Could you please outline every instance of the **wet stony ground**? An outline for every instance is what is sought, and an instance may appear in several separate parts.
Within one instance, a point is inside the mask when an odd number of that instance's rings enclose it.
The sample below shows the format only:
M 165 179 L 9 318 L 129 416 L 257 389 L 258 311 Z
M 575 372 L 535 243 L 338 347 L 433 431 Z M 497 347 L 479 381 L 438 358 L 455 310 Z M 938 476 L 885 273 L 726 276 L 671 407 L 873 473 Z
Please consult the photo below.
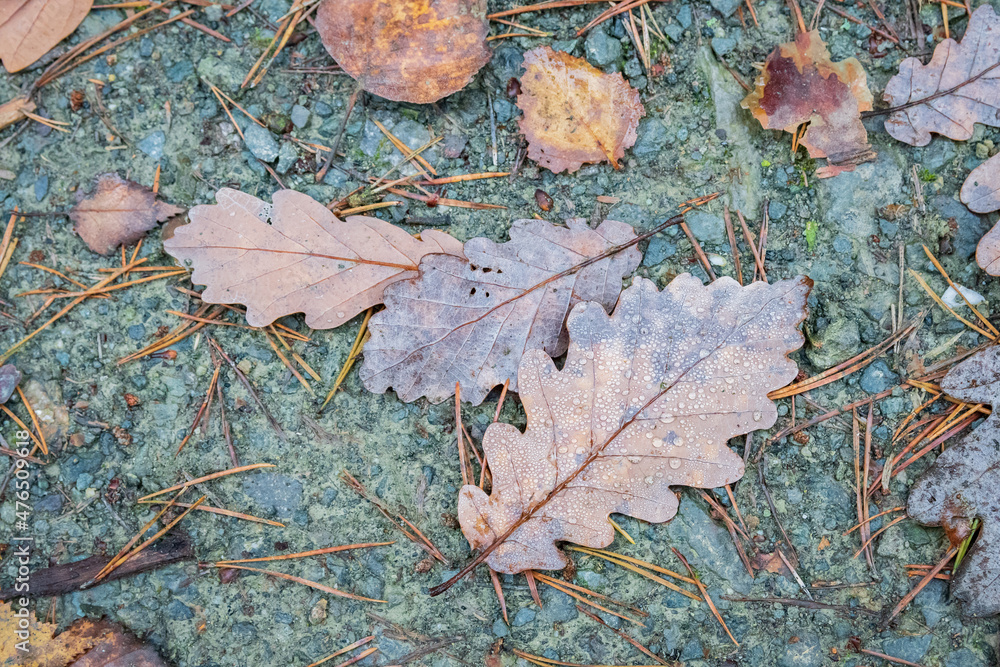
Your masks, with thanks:
M 618 20 L 575 38 L 598 9 L 560 10 L 518 17 L 554 38 L 494 40 L 494 58 L 467 89 L 431 106 L 396 104 L 369 97 L 348 123 L 341 166 L 316 185 L 314 159 L 287 137 L 330 144 L 341 122 L 352 82 L 341 75 L 288 71 L 331 64 L 314 33 L 285 52 L 257 88 L 240 90 L 241 81 L 269 40 L 289 0 L 259 0 L 230 20 L 212 7 L 194 17 L 232 38 L 226 44 L 180 23 L 152 32 L 63 76 L 39 94 L 44 115 L 71 123 L 65 135 L 34 124 L 0 132 L 0 208 L 37 213 L 17 228 L 21 243 L 1 283 L 5 311 L 25 319 L 42 301 L 16 294 L 62 281 L 16 262 L 35 261 L 87 282 L 116 262 L 89 252 L 63 215 L 99 173 L 114 171 L 149 185 L 159 164 L 162 198 L 183 207 L 212 201 L 215 190 L 226 185 L 266 198 L 278 187 L 259 160 L 269 163 L 287 185 L 327 202 L 358 186 L 349 173 L 380 173 L 398 158 L 371 121 L 377 118 L 413 148 L 440 134 L 463 151 L 453 160 L 435 147 L 428 156 L 443 175 L 513 168 L 519 147 L 516 108 L 505 90 L 525 50 L 546 42 L 610 71 L 619 70 L 642 92 L 647 114 L 619 172 L 604 164 L 557 177 L 526 162 L 516 176 L 449 187 L 449 198 L 504 204 L 503 212 L 429 207 L 415 201 L 380 213 L 410 231 L 436 225 L 463 240 L 481 235 L 503 241 L 512 220 L 540 213 L 533 192 L 543 188 L 556 202 L 548 219 L 611 217 L 647 230 L 691 197 L 721 190 L 723 198 L 691 214 L 688 221 L 707 252 L 730 258 L 721 215 L 724 201 L 745 213 L 756 231 L 766 204 L 771 218 L 766 269 L 771 280 L 806 273 L 814 279 L 805 349 L 795 357 L 809 376 L 887 337 L 900 291 L 899 253 L 940 292 L 945 287 L 920 248 L 927 243 L 956 281 L 986 295 L 988 312 L 1000 301 L 1000 284 L 978 271 L 972 259 L 976 241 L 994 220 L 971 214 L 956 198 L 965 173 L 995 151 L 996 131 L 979 126 L 967 144 L 941 139 L 917 150 L 891 140 L 876 117 L 867 125 L 879 160 L 830 180 L 816 180 L 814 161 L 790 155 L 790 137 L 764 132 L 737 106 L 744 93 L 719 60 L 748 80 L 773 46 L 793 36 L 785 1 L 755 0 L 760 28 L 742 26 L 733 0 L 656 2 L 653 12 L 669 42 L 653 41 L 663 73 L 648 77 Z M 353 371 L 326 410 L 293 379 L 259 332 L 220 327 L 212 333 L 248 376 L 288 436 L 281 440 L 228 368 L 222 374 L 227 410 L 241 463 L 272 462 L 278 467 L 207 484 L 214 504 L 286 522 L 284 529 L 199 513 L 184 520 L 200 560 L 266 555 L 357 542 L 397 540 L 392 546 L 280 564 L 275 568 L 389 603 L 378 605 L 330 597 L 299 585 L 250 574 L 229 583 L 189 562 L 64 597 L 56 603 L 58 621 L 105 614 L 144 636 L 177 666 L 305 665 L 371 633 L 381 652 L 361 664 L 388 664 L 422 645 L 369 616 L 376 614 L 416 634 L 457 637 L 451 647 L 411 663 L 437 666 L 480 665 L 502 637 L 501 665 L 521 664 L 509 647 L 581 664 L 646 664 L 648 657 L 577 611 L 568 596 L 543 588 L 543 610 L 533 604 L 523 577 L 503 579 L 512 623 L 506 625 L 485 571 L 434 599 L 426 591 L 454 572 L 441 564 L 418 568 L 425 555 L 337 478 L 343 468 L 415 522 L 457 567 L 469 557 L 467 544 L 451 520 L 460 479 L 454 448 L 454 408 L 366 393 Z M 796 550 L 802 579 L 846 585 L 811 595 L 841 611 L 725 600 L 729 597 L 805 597 L 794 580 L 762 571 L 752 580 L 739 561 L 727 530 L 691 491 L 683 492 L 679 516 L 666 525 L 616 518 L 637 544 L 617 540 L 612 549 L 679 570 L 670 548 L 680 549 L 699 572 L 740 646 L 733 646 L 707 608 L 615 566 L 575 554 L 575 582 L 648 611 L 646 626 L 620 626 L 652 651 L 690 667 L 724 665 L 799 667 L 886 664 L 851 650 L 858 645 L 931 667 L 981 667 L 998 664 L 996 620 L 964 621 L 942 581 L 934 581 L 888 631 L 877 622 L 910 588 L 904 564 L 937 562 L 947 548 L 943 531 L 903 521 L 877 540 L 874 570 L 854 554 L 858 536 L 841 534 L 856 522 L 851 435 L 831 424 L 769 447 L 762 468 L 778 517 L 770 511 L 754 464 L 735 492 L 753 538 L 769 553 L 784 527 Z M 157 489 L 231 465 L 217 416 L 175 457 L 213 371 L 205 338 L 192 336 L 176 346 L 177 358 L 116 363 L 179 321 L 166 310 L 188 310 L 191 298 L 161 280 L 83 303 L 15 355 L 41 413 L 56 420 L 56 456 L 32 478 L 37 567 L 118 549 L 151 514 L 133 500 Z M 854 55 L 864 63 L 876 98 L 906 52 L 827 11 L 819 25 L 836 60 Z M 927 310 L 913 348 L 930 364 L 978 343 L 978 336 L 941 312 L 909 277 L 902 288 L 905 319 Z M 908 356 L 892 352 L 862 372 L 810 394 L 828 408 L 892 387 L 907 373 Z M 314 385 L 321 398 L 342 366 L 361 318 L 337 330 L 317 332 L 295 348 L 324 379 Z M 662 284 L 686 270 L 705 278 L 686 239 L 674 229 L 649 241 L 640 273 Z M 878 404 L 874 446 L 883 451 L 894 428 L 925 396 L 898 390 Z M 245 145 L 207 87 L 213 83 L 270 126 L 267 132 L 237 116 L 247 135 Z M 923 462 L 899 476 L 871 513 L 901 505 Z M 70 42 L 95 34 L 125 17 L 121 10 L 94 10 Z M 496 407 L 496 396 L 464 414 L 473 437 L 480 438 Z M 0 75 L 0 99 L 7 100 L 38 74 Z M 27 332 L 15 319 L 0 319 L 0 345 L 5 349 Z M 152 265 L 169 263 L 155 231 L 140 250 Z M 0 507 L 0 543 L 13 527 L 10 498 Z M 892 204 L 913 205 L 919 184 L 925 206 L 890 218 Z M 112 150 L 103 117 L 120 132 L 128 147 Z M 507 400 L 502 418 L 523 426 L 519 403 Z M 938 4 L 925 4 L 922 20 L 933 28 L 941 21 Z M 871 10 L 832 2 L 871 23 Z M 889 17 L 901 26 L 902 3 L 887 3 Z M 490 133 L 490 102 L 497 127 L 495 164 Z M 776 428 L 788 424 L 790 405 L 786 399 Z M 955 10 L 950 27 L 961 32 L 966 21 Z M 104 82 L 100 111 L 92 80 Z M 73 110 L 73 91 L 83 91 L 84 104 Z M 598 195 L 618 197 L 616 205 L 597 204 Z M 306 332 L 300 317 L 284 323 Z M 802 399 L 796 414 L 814 414 Z

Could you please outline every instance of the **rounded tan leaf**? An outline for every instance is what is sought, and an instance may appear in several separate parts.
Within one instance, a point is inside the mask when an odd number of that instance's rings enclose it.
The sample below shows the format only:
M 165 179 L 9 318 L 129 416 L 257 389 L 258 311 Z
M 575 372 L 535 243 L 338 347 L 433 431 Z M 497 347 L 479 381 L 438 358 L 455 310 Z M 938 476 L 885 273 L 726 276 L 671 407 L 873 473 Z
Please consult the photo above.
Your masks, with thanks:
M 485 0 L 325 0 L 317 12 L 316 23 L 323 44 L 339 65 L 367 91 L 389 100 L 422 103 L 434 102 L 463 88 L 493 55 L 485 40 L 488 33 Z
M 727 447 L 729 438 L 774 425 L 778 410 L 767 394 L 793 380 L 797 365 L 786 356 L 804 341 L 796 326 L 803 320 L 811 280 L 803 276 L 771 285 L 760 282 L 744 287 L 726 276 L 706 286 L 689 274 L 680 275 L 660 293 L 651 281 L 638 277 L 623 293 L 611 317 L 596 303 L 580 303 L 568 318 L 570 345 L 561 371 L 541 349 L 526 352 L 519 367 L 519 393 L 527 418 L 526 431 L 498 422 L 488 428 L 482 442 L 493 480 L 491 496 L 469 484 L 460 491 L 458 515 L 462 530 L 474 550 L 498 544 L 485 560 L 497 572 L 515 573 L 530 569 L 561 569 L 567 560 L 555 543 L 565 541 L 592 547 L 607 547 L 615 536 L 607 517 L 614 512 L 651 522 L 667 522 L 679 507 L 672 485 L 714 488 L 737 480 L 744 474 L 743 460 Z
M 0 59 L 8 72 L 17 72 L 32 64 L 74 31 L 87 15 L 93 4 L 93 0 L 1 0 L 0 5 Z
M 645 114 L 638 91 L 631 87 L 620 73 L 606 74 L 584 60 L 546 46 L 528 51 L 524 57 L 525 74 L 521 78 L 521 91 L 516 104 L 525 113 L 518 123 L 528 142 L 528 157 L 555 173 L 564 171 L 575 172 L 585 163 L 609 162 L 617 169 L 619 160 L 636 141 L 638 122 Z
M 972 170 L 964 182 L 960 194 L 961 201 L 966 204 L 971 211 L 978 213 L 988 213 L 1000 209 L 1000 154 L 990 158 Z
M 989 274 L 995 276 L 1000 276 L 1000 223 L 996 223 L 981 239 L 977 247 L 976 254 L 976 260 L 978 265 Z

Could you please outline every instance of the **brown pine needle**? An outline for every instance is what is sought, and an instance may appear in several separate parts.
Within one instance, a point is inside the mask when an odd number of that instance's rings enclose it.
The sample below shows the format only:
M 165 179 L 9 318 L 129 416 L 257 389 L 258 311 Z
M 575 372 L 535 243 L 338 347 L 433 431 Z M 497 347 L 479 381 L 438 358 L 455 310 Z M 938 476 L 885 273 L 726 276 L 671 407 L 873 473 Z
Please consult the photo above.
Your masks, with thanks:
M 993 335 L 989 337 L 995 340 L 1000 336 L 1000 332 L 968 299 L 962 290 L 954 282 L 937 259 L 931 252 L 926 245 L 922 245 L 924 252 L 948 284 L 962 299 L 983 325 L 990 329 Z
M 216 366 L 207 391 L 206 396 L 197 412 L 191 427 L 186 435 L 183 439 L 174 455 L 179 455 L 202 421 L 208 413 L 212 402 L 216 385 L 218 381 L 221 368 L 220 366 Z
M 873 542 L 875 538 L 892 526 L 908 518 L 908 517 L 904 515 L 896 518 L 889 523 L 872 534 L 864 543 L 861 548 L 854 554 L 853 558 L 857 558 L 862 552 L 868 549 Z M 867 521 L 871 521 L 870 517 Z
M 577 609 L 588 617 L 611 630 L 646 655 L 650 657 L 662 665 L 669 665 L 669 663 L 650 651 L 650 650 L 623 632 L 609 625 L 602 619 L 598 616 L 576 604 Z
M 886 514 L 898 511 L 906 510 L 905 506 L 898 506 L 884 511 L 870 517 L 865 522 L 869 522 Z M 842 533 L 842 536 L 846 536 L 861 527 L 862 524 L 859 523 L 854 526 L 848 530 Z
M 93 579 L 84 586 L 85 587 L 105 576 L 115 563 L 127 554 L 133 546 L 166 512 L 180 497 L 187 489 L 183 489 L 169 501 L 165 505 L 160 511 L 141 528 L 139 532 L 132 537 L 126 544 L 98 573 Z
M 632 611 L 635 614 L 644 618 L 650 616 L 647 612 L 614 599 L 586 588 L 563 580 L 557 580 L 549 576 L 537 571 L 533 571 L 533 576 L 539 581 L 544 583 L 551 582 L 572 590 L 585 594 Z
M 616 522 L 609 516 L 608 521 L 616 531 L 620 534 L 630 543 L 634 545 L 636 544 L 634 539 Z
M 469 174 L 429 179 L 421 182 L 420 185 L 430 186 L 450 184 L 453 183 L 509 176 L 511 172 L 483 172 L 481 173 Z
M 539 609 L 543 608 L 542 602 L 538 592 L 536 579 L 532 570 L 524 571 L 530 594 L 533 600 L 538 605 Z
M 339 216 L 345 216 L 358 214 L 364 212 L 401 205 L 403 202 L 395 201 L 384 201 L 351 208 L 338 210 L 333 211 Z
M 509 627 L 509 622 L 505 598 L 497 573 L 491 568 L 489 568 L 489 572 L 494 590 L 500 605 L 504 621 Z
M 372 641 L 376 637 L 373 635 L 361 639 L 325 657 L 320 660 L 310 664 L 308 667 L 316 667 L 321 664 Z M 372 652 L 370 648 L 357 657 L 367 656 Z
M 543 667 L 548 667 L 554 665 L 562 667 L 618 667 L 620 666 L 608 665 L 588 664 L 574 663 L 551 659 L 538 656 L 516 649 L 511 650 L 517 656 L 533 664 Z M 639 665 L 635 667 L 660 667 L 657 665 Z
M 622 619 L 643 627 L 646 627 L 643 623 L 630 617 L 620 614 L 600 605 L 595 602 L 588 600 L 578 593 L 573 591 L 565 582 L 560 582 L 550 578 L 536 575 L 541 582 L 566 594 L 580 602 Z
M 993 334 L 981 328 L 960 315 L 943 301 L 918 273 L 911 268 L 907 268 L 910 274 L 933 300 L 956 319 L 978 333 L 995 341 L 997 337 Z
M 38 443 L 44 455 L 48 455 L 48 448 L 43 431 L 40 425 L 35 412 L 20 386 L 16 386 L 16 390 L 29 415 L 35 430 L 38 435 Z
M 224 560 L 215 562 L 216 565 L 224 565 L 236 563 L 245 563 L 284 560 L 309 557 L 314 556 L 351 550 L 396 544 L 393 542 L 365 543 L 351 544 L 331 547 L 301 552 L 246 559 Z
M 283 579 L 311 587 L 317 590 L 333 595 L 361 601 L 383 603 L 387 603 L 387 600 L 374 599 L 361 596 L 350 593 L 296 576 L 280 572 L 238 565 L 223 565 L 211 563 L 205 566 L 212 567 L 243 570 L 255 572 Z
M 890 662 L 910 667 L 923 667 L 919 664 L 905 659 L 891 656 L 877 651 L 862 648 L 859 649 L 860 653 L 866 654 Z
M 307 391 L 310 395 L 315 396 L 315 393 L 308 382 L 295 367 L 275 343 L 265 329 L 264 334 L 267 341 L 281 361 L 291 373 Z
M 41 270 L 57 276 L 64 280 L 73 284 L 82 289 L 86 290 L 88 286 L 67 276 L 57 270 L 41 265 L 30 262 L 20 262 L 17 264 Z M 112 271 L 115 269 L 102 268 L 98 271 L 105 272 Z M 148 267 L 151 268 L 175 268 L 173 267 Z
M 42 442 L 21 419 L 16 416 L 6 405 L 0 403 L 0 409 L 17 424 L 19 428 L 27 432 L 37 448 L 42 449 L 44 453 L 48 453 L 43 448 Z
M 506 206 L 494 204 L 470 202 L 441 197 L 435 195 L 431 196 L 425 195 L 421 195 L 396 188 L 388 188 L 389 192 L 403 197 L 423 202 L 431 206 L 440 206 L 473 209 L 474 210 L 506 210 Z
M 581 552 L 599 557 L 651 580 L 692 599 L 701 600 L 698 596 L 683 589 L 669 581 L 660 577 L 632 564 L 627 561 L 619 559 L 609 554 L 597 554 L 581 550 Z
M 893 609 L 887 618 L 882 622 L 881 627 L 884 628 L 902 611 L 907 607 L 919 593 L 952 559 L 957 554 L 959 547 L 954 545 L 948 551 L 944 557 L 932 568 L 928 572 L 900 601 Z
M 744 284 L 739 250 L 736 242 L 735 233 L 728 205 L 725 205 L 723 211 L 726 230 L 734 262 L 734 270 L 737 280 L 741 286 Z
M 365 315 L 354 342 L 350 350 L 342 368 L 334 382 L 334 384 L 319 410 L 323 410 L 330 401 L 343 382 L 360 353 L 369 335 L 367 327 L 370 319 L 373 313 L 373 309 L 369 308 Z
M 709 595 L 707 590 L 691 567 L 686 559 L 677 549 L 672 547 L 672 550 L 685 566 L 697 586 L 702 594 L 705 600 L 716 619 L 720 623 L 731 640 L 738 647 L 740 646 L 739 642 L 735 639 Z
M 633 564 L 671 577 L 680 581 L 694 585 L 695 583 L 694 579 L 654 564 L 633 557 L 618 553 L 609 552 L 605 550 L 587 547 L 580 547 L 568 544 L 567 549 L 584 553 L 603 558 L 610 557 L 626 561 Z M 692 599 L 701 599 L 696 596 Z
M 205 500 L 207 496 L 203 495 L 189 507 L 177 517 L 171 521 L 155 534 L 140 545 L 132 550 L 124 556 L 114 561 L 104 570 L 93 579 L 96 584 L 120 566 L 152 544 L 166 533 L 196 508 Z
M 389 140 L 398 151 L 405 156 L 413 150 L 407 145 L 390 132 L 387 128 L 376 119 L 371 119 L 378 128 Z M 418 154 L 411 158 L 407 158 L 416 169 L 427 179 L 431 178 L 430 173 L 437 177 L 437 173 L 427 160 Z
M 202 504 L 196 507 L 198 510 L 244 520 L 252 522 L 261 523 L 277 527 L 285 527 L 285 524 L 277 521 L 266 519 L 230 510 Z M 169 501 L 151 500 L 139 501 L 142 504 L 164 504 Z M 175 502 L 175 506 L 187 508 L 191 507 L 191 504 Z
M 755 238 L 749 228 L 741 211 L 736 211 L 745 238 L 750 248 L 754 260 L 756 271 L 761 276 L 761 280 L 767 283 L 767 279 L 763 260 L 757 248 Z
M 267 463 L 256 463 L 213 473 L 184 482 L 153 493 L 140 498 L 137 502 L 141 502 L 167 493 L 230 475 L 262 468 L 272 468 L 277 467 L 273 464 Z
M 686 223 L 682 221 L 679 225 L 691 244 L 695 252 L 698 259 L 702 264 L 710 280 L 713 281 L 717 279 L 711 264 L 697 239 L 690 230 Z

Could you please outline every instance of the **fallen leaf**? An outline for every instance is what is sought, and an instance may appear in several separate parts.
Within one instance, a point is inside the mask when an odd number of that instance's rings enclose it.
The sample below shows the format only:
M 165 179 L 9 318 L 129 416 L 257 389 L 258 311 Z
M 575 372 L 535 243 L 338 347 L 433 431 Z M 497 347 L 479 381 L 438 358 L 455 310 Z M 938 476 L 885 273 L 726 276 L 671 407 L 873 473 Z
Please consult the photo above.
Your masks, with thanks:
M 489 30 L 485 0 L 325 0 L 317 11 L 316 26 L 324 45 L 335 61 L 367 91 L 390 100 L 417 103 L 432 103 L 465 87 L 473 77 L 493 56 L 485 40 Z
M 844 171 L 852 171 L 855 165 L 876 158 L 868 142 L 866 131 L 860 117 L 861 112 L 872 109 L 873 97 L 867 86 L 865 71 L 858 60 L 854 57 L 835 63 L 831 61 L 829 52 L 818 31 L 797 34 L 795 41 L 779 45 L 768 57 L 764 69 L 755 81 L 755 89 L 741 103 L 742 107 L 749 110 L 765 129 L 776 129 L 795 134 L 803 123 L 808 123 L 808 128 L 799 140 L 813 158 L 828 158 L 828 165 L 817 170 L 817 177 L 830 177 Z
M 158 223 L 182 212 L 180 208 L 158 201 L 152 190 L 140 184 L 120 178 L 116 173 L 99 175 L 95 193 L 80 200 L 68 215 L 75 225 L 75 230 L 92 251 L 108 256 L 120 245 L 128 245 L 137 241 Z
M 997 222 L 981 239 L 977 246 L 976 255 L 977 264 L 990 275 L 995 276 L 1000 276 L 1000 222 Z
M 900 65 L 899 73 L 891 78 L 886 86 L 883 99 L 892 106 L 913 105 L 891 113 L 885 123 L 885 129 L 896 139 L 914 146 L 924 146 L 930 142 L 932 132 L 957 140 L 969 140 L 972 136 L 974 123 L 1000 126 L 997 114 L 997 80 L 1000 76 L 1000 19 L 987 3 L 973 12 L 961 44 L 949 38 L 938 44 L 930 61 L 925 66 L 915 57 L 906 58 Z
M 639 120 L 645 113 L 638 91 L 631 87 L 620 73 L 607 74 L 592 66 L 585 60 L 545 46 L 524 53 L 524 74 L 521 78 L 521 90 L 516 104 L 524 113 L 518 124 L 528 143 L 528 157 L 555 173 L 576 171 L 585 163 L 609 162 L 617 169 L 625 150 L 635 144 Z
M 510 241 L 499 244 L 485 238 L 474 238 L 464 245 L 465 258 L 441 255 L 428 256 L 421 261 L 419 277 L 390 286 L 385 293 L 386 309 L 372 317 L 360 376 L 368 390 L 382 394 L 391 386 L 402 401 L 410 402 L 424 395 L 435 404 L 454 394 L 456 382 L 460 383 L 462 400 L 479 405 L 492 388 L 510 379 L 511 389 L 517 391 L 517 367 L 526 349 L 541 349 L 556 357 L 567 349 L 564 320 L 575 303 L 594 300 L 610 311 L 619 297 L 623 278 L 637 268 L 642 256 L 634 246 L 562 277 L 557 275 L 636 237 L 629 224 L 608 220 L 591 230 L 583 219 L 570 219 L 563 228 L 542 220 L 515 220 L 510 231 Z
M 0 130 L 27 118 L 24 112 L 33 112 L 37 109 L 35 104 L 29 97 L 18 97 L 0 105 Z
M 970 210 L 976 213 L 988 213 L 1000 209 L 1000 154 L 990 158 L 972 170 L 964 182 L 960 194 L 961 201 L 967 205 Z
M 555 542 L 567 541 L 591 547 L 606 547 L 615 537 L 608 516 L 614 512 L 657 523 L 672 519 L 679 505 L 671 485 L 713 488 L 737 481 L 744 474 L 743 460 L 726 446 L 731 437 L 774 425 L 778 410 L 766 395 L 796 378 L 796 364 L 786 356 L 804 342 L 796 326 L 803 320 L 811 280 L 803 276 L 771 285 L 760 282 L 744 287 L 726 276 L 706 286 L 689 274 L 680 275 L 660 293 L 652 282 L 639 277 L 624 291 L 611 317 L 596 303 L 579 303 L 568 318 L 570 346 L 561 371 L 541 349 L 526 352 L 519 367 L 519 395 L 528 418 L 525 433 L 503 422 L 490 425 L 482 441 L 492 475 L 492 495 L 468 484 L 459 493 L 459 518 L 462 530 L 474 549 L 494 548 L 485 561 L 497 572 L 515 573 L 528 569 L 563 569 L 568 560 Z
M 28 380 L 22 388 L 38 420 L 45 438 L 50 443 L 57 442 L 67 435 L 69 424 L 69 411 L 62 403 L 62 394 L 57 384 L 52 386 L 53 395 L 51 397 L 43 384 L 36 380 Z
M 5 403 L 10 398 L 19 382 L 22 378 L 21 372 L 12 364 L 0 365 L 0 404 Z
M 907 509 L 910 517 L 926 525 L 942 526 L 954 547 L 971 533 L 973 519 L 980 519 L 982 527 L 977 538 L 951 579 L 951 595 L 963 603 L 963 614 L 972 617 L 991 616 L 1000 613 L 1000 499 L 996 491 L 1000 486 L 1000 414 L 1000 347 L 991 347 L 958 364 L 940 381 L 940 386 L 949 396 L 963 401 L 992 405 L 993 413 L 960 442 L 947 448 L 911 488 Z
M 414 276 L 421 258 L 430 253 L 462 254 L 461 243 L 442 231 L 424 230 L 419 239 L 392 225 L 376 218 L 351 215 L 342 221 L 311 197 L 292 190 L 279 190 L 272 196 L 273 206 L 251 195 L 225 188 L 216 193 L 217 205 L 198 205 L 189 212 L 190 224 L 175 228 L 173 237 L 164 241 L 164 249 L 178 260 L 193 263 L 192 282 L 206 286 L 201 298 L 207 303 L 246 304 L 248 324 L 263 327 L 280 317 L 304 311 L 307 325 L 317 330 L 337 327 L 382 301 L 383 292 L 389 284 Z
M 93 4 L 93 0 L 4 0 L 0 5 L 0 59 L 8 73 L 17 72 L 32 64 L 72 33 L 88 14 Z

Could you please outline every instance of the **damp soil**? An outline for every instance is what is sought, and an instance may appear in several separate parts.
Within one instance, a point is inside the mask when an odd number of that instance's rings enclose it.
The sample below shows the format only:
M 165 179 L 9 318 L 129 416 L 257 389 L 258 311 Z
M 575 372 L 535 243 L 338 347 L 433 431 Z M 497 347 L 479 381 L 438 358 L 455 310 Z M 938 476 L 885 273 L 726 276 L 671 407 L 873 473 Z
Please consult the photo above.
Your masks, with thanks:
M 792 38 L 793 24 L 784 0 L 754 0 L 759 29 L 735 0 L 677 0 L 649 5 L 666 42 L 654 37 L 650 73 L 643 68 L 619 18 L 577 38 L 598 8 L 562 9 L 516 17 L 552 36 L 493 40 L 494 58 L 466 89 L 432 105 L 396 104 L 367 95 L 347 124 L 341 155 L 323 182 L 315 183 L 316 158 L 296 141 L 330 145 L 340 126 L 354 82 L 341 74 L 315 71 L 332 65 L 311 28 L 276 60 L 259 86 L 240 89 L 243 78 L 266 47 L 289 0 L 259 0 L 229 20 L 215 7 L 193 17 L 232 39 L 228 44 L 179 22 L 151 32 L 79 67 L 40 90 L 41 114 L 69 123 L 66 134 L 32 124 L 0 131 L 0 208 L 28 214 L 15 233 L 20 243 L 2 280 L 0 347 L 9 347 L 45 318 L 23 325 L 45 297 L 19 295 L 31 289 L 73 287 L 20 261 L 46 265 L 85 283 L 121 261 L 89 252 L 64 215 L 101 173 L 114 172 L 150 186 L 159 167 L 160 196 L 178 207 L 209 203 L 219 187 L 233 187 L 266 199 L 279 187 L 260 159 L 288 186 L 326 202 L 352 192 L 364 175 L 379 175 L 399 158 L 374 125 L 376 118 L 414 148 L 434 136 L 447 137 L 428 157 L 442 174 L 517 170 L 514 176 L 447 186 L 443 197 L 506 205 L 504 211 L 435 207 L 412 201 L 373 213 L 415 233 L 431 225 L 464 240 L 480 235 L 502 242 L 513 220 L 526 217 L 616 219 L 645 230 L 675 214 L 684 200 L 718 191 L 722 197 L 689 215 L 689 224 L 720 275 L 734 275 L 722 205 L 743 211 L 755 233 L 769 212 L 766 269 L 770 281 L 807 273 L 814 281 L 805 348 L 793 356 L 810 376 L 886 338 L 899 321 L 920 324 L 912 340 L 863 371 L 797 399 L 796 419 L 889 389 L 923 360 L 928 364 L 980 343 L 980 336 L 941 311 L 909 276 L 900 284 L 900 258 L 941 293 L 946 285 L 924 256 L 923 244 L 939 256 L 954 280 L 983 294 L 987 313 L 1000 304 L 1000 283 L 975 268 L 974 245 L 995 219 L 971 214 L 956 198 L 964 175 L 996 150 L 997 131 L 980 126 L 965 144 L 936 138 L 924 149 L 902 145 L 886 135 L 879 116 L 866 122 L 878 160 L 831 179 L 817 179 L 815 161 L 790 152 L 790 136 L 763 131 L 738 104 L 745 93 L 728 69 L 750 82 L 772 46 Z M 471 557 L 454 519 L 458 486 L 454 407 L 368 393 L 353 370 L 326 409 L 319 409 L 357 336 L 361 317 L 333 331 L 309 331 L 297 315 L 281 321 L 311 339 L 293 347 L 321 377 L 309 392 L 294 378 L 259 331 L 217 326 L 210 333 L 249 379 L 286 437 L 281 437 L 228 366 L 221 371 L 226 412 L 239 462 L 276 465 L 199 486 L 219 506 L 282 522 L 283 528 L 198 512 L 182 522 L 201 561 L 270 555 L 350 543 L 395 541 L 393 545 L 275 564 L 273 568 L 386 603 L 356 602 L 250 572 L 232 579 L 188 561 L 35 604 L 41 616 L 53 606 L 60 626 L 82 617 L 107 616 L 145 638 L 177 666 L 306 665 L 371 634 L 380 651 L 359 664 L 390 665 L 436 638 L 452 642 L 407 664 L 466 665 L 522 665 L 511 649 L 575 663 L 636 666 L 650 659 L 579 611 L 570 597 L 543 586 L 538 609 L 523 577 L 501 577 L 510 623 L 505 623 L 487 573 L 481 570 L 437 598 L 427 594 Z M 855 649 L 862 647 L 931 667 L 984 667 L 997 664 L 998 621 L 964 619 L 943 581 L 933 581 L 887 630 L 880 619 L 912 587 L 905 565 L 937 562 L 948 548 L 943 531 L 903 520 L 876 539 L 873 567 L 855 553 L 854 467 L 849 423 L 834 421 L 769 445 L 761 463 L 752 461 L 735 494 L 748 531 L 763 552 L 772 552 L 786 530 L 804 583 L 837 584 L 809 594 L 826 609 L 727 598 L 807 598 L 792 576 L 761 571 L 752 580 L 738 558 L 728 531 L 696 494 L 682 489 L 679 516 L 660 526 L 615 516 L 636 544 L 618 538 L 612 549 L 677 570 L 674 547 L 690 559 L 740 646 L 734 645 L 706 607 L 617 566 L 574 552 L 571 581 L 644 610 L 642 626 L 603 613 L 603 619 L 662 657 L 691 667 L 728 665 L 796 667 L 886 664 Z M 32 476 L 34 568 L 118 550 L 152 514 L 134 500 L 171 484 L 232 466 L 217 411 L 177 456 L 214 370 L 205 335 L 195 334 L 173 347 L 177 357 L 118 362 L 180 323 L 168 310 L 193 311 L 189 282 L 153 281 L 83 302 L 14 355 L 49 431 L 54 453 Z M 546 43 L 626 76 L 646 104 L 638 141 L 615 170 L 605 164 L 558 176 L 519 159 L 523 148 L 508 82 L 518 75 L 523 51 Z M 818 25 L 835 58 L 861 59 L 876 97 L 915 43 L 904 39 L 902 48 L 826 10 Z M 684 271 L 707 279 L 684 235 L 673 228 L 644 244 L 640 274 L 662 286 Z M 409 519 L 443 552 L 450 564 L 433 561 L 339 478 L 344 469 Z M 891 433 L 925 395 L 899 389 L 876 403 L 875 463 L 892 450 Z M 269 126 L 240 136 L 207 85 L 214 84 Z M 871 513 L 903 505 L 910 487 L 932 456 L 896 476 Z M 95 10 L 62 49 L 125 18 L 123 9 Z M 480 439 L 498 404 L 496 392 L 480 406 L 462 408 L 472 438 Z M 36 70 L 0 77 L 0 99 L 7 100 L 37 76 Z M 156 229 L 138 251 L 152 265 L 170 264 Z M 0 542 L 15 529 L 10 491 L 0 507 Z M 500 418 L 523 427 L 524 414 L 514 396 L 502 408 Z M 938 4 L 925 3 L 921 18 L 932 30 L 942 21 Z M 885 3 L 889 20 L 903 27 L 905 3 Z M 873 25 L 869 7 L 830 3 Z M 792 420 L 792 403 L 784 399 L 775 431 Z M 739 249 L 748 278 L 753 259 L 740 233 Z M 951 31 L 964 31 L 963 12 L 952 10 Z M 0 570 L 3 583 L 14 571 L 9 550 Z M 551 211 L 540 211 L 537 189 L 552 198 Z M 758 431 L 751 440 L 755 451 L 769 434 Z M 807 21 L 816 4 L 803 1 Z M 236 110 L 235 123 L 252 127 Z

